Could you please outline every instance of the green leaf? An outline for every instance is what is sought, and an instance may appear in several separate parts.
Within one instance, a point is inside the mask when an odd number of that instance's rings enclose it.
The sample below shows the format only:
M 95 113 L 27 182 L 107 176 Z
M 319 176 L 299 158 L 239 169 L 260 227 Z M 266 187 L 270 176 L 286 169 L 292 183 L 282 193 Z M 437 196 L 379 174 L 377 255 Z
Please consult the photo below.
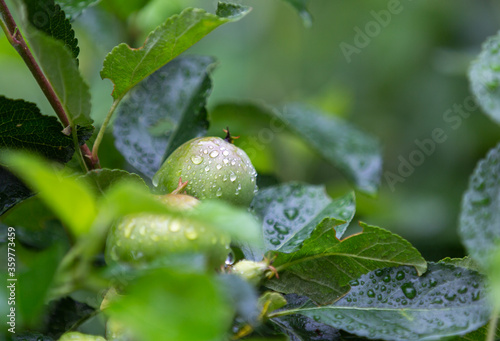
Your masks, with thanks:
M 479 272 L 483 271 L 482 270 L 477 263 L 473 259 L 469 257 L 459 258 L 452 258 L 448 257 L 439 261 L 439 263 L 451 264 L 460 267 Z
M 57 245 L 47 250 L 36 254 L 28 269 L 18 274 L 17 281 L 8 283 L 13 283 L 16 287 L 16 305 L 25 323 L 32 326 L 39 322 L 46 297 L 52 283 L 59 263 L 62 258 L 63 253 L 61 248 Z
M 17 204 L 31 197 L 33 194 L 22 182 L 5 168 L 0 166 L 0 179 L 3 179 L 0 183 L 0 216 L 2 215 Z
M 63 43 L 33 29 L 29 28 L 26 32 L 29 42 L 33 50 L 44 73 L 53 87 L 56 94 L 63 106 L 70 122 L 74 125 L 89 126 L 93 122 L 90 116 L 91 107 L 89 87 L 84 81 L 78 69 L 77 63 L 72 57 L 71 53 L 63 44 Z
M 148 188 L 145 182 L 139 175 L 132 173 L 119 169 L 104 169 L 100 169 L 92 170 L 77 179 L 86 183 L 89 187 L 94 189 L 95 193 L 104 194 L 107 189 L 116 184 L 123 181 L 127 181 L 135 183 L 138 185 L 142 185 L 146 189 Z
M 378 141 L 371 136 L 359 130 L 340 118 L 325 114 L 319 111 L 300 104 L 289 104 L 281 111 L 260 104 L 248 102 L 228 103 L 217 106 L 210 115 L 218 123 L 223 120 L 230 122 L 234 131 L 251 129 L 257 134 L 264 129 L 273 134 L 278 134 L 286 128 L 300 137 L 329 162 L 341 171 L 354 185 L 356 189 L 367 194 L 374 195 L 379 187 L 382 168 L 381 148 Z M 241 124 L 237 122 L 243 120 Z
M 451 341 L 483 341 L 487 340 L 488 330 L 490 326 L 489 326 L 491 322 L 486 325 L 476 330 L 465 335 L 449 339 Z M 500 327 L 497 323 L 495 338 L 497 341 L 500 337 Z
M 148 4 L 152 0 L 129 0 L 125 1 L 121 0 L 108 0 L 102 1 L 99 5 L 99 7 L 104 9 L 110 12 L 116 16 L 120 19 L 125 22 L 129 19 L 129 17 L 139 11 Z
M 51 301 L 48 306 L 47 310 L 46 319 L 44 322 L 44 326 L 43 330 L 44 334 L 51 336 L 57 339 L 65 332 L 68 330 L 68 327 L 72 326 L 82 319 L 86 317 L 95 311 L 95 309 L 84 303 L 79 302 L 69 297 L 65 297 L 55 301 Z
M 75 236 L 81 236 L 86 234 L 89 230 L 97 214 L 97 208 L 95 199 L 91 190 L 74 179 L 70 178 L 64 177 L 60 173 L 56 172 L 45 162 L 38 157 L 21 152 L 8 152 L 1 159 L 6 162 L 13 172 L 18 176 L 35 191 L 39 192 L 38 195 L 44 202 L 61 220 L 68 227 Z
M 74 147 L 72 138 L 62 133 L 64 127 L 58 122 L 56 118 L 42 115 L 36 104 L 20 100 L 12 100 L 0 95 L 0 148 L 19 149 L 38 153 L 46 158 L 64 163 L 68 162 L 71 158 L 74 152 Z
M 34 27 L 51 37 L 62 42 L 71 52 L 73 58 L 77 59 L 79 52 L 78 41 L 76 38 L 70 22 L 66 17 L 64 12 L 59 5 L 55 4 L 53 0 L 23 0 L 26 5 L 28 20 L 31 24 Z
M 354 216 L 355 210 L 355 198 L 354 193 L 350 193 L 340 198 L 333 200 L 326 194 L 324 186 L 316 186 L 297 183 L 290 183 L 266 188 L 258 192 L 251 205 L 253 212 L 261 219 L 265 246 L 266 250 L 273 250 L 288 253 L 295 251 L 300 248 L 304 240 L 308 238 L 319 223 L 325 218 L 333 218 L 346 222 L 335 227 L 337 239 L 341 237 Z
M 489 263 L 489 259 L 496 249 L 500 241 L 500 216 L 498 212 L 500 193 L 500 180 L 498 176 L 500 173 L 500 143 L 495 148 L 491 149 L 485 159 L 481 160 L 477 165 L 469 181 L 468 190 L 463 194 L 459 225 L 459 231 L 462 241 L 471 257 L 483 268 L 487 270 Z
M 293 6 L 299 13 L 306 27 L 310 27 L 312 24 L 312 18 L 310 13 L 307 8 L 307 7 L 309 0 L 284 0 Z
M 167 154 L 189 139 L 204 135 L 208 126 L 207 116 L 205 106 L 212 85 L 208 73 L 214 63 L 213 57 L 187 56 L 175 59 L 137 85 L 122 102 L 117 111 L 117 115 L 113 128 L 116 146 L 130 164 L 147 176 L 152 178 L 161 165 Z
M 66 15 L 66 17 L 73 18 L 77 16 L 83 11 L 87 8 L 96 4 L 100 2 L 100 0 L 56 0 L 56 1 L 61 7 Z
M 451 265 L 430 263 L 426 273 L 419 278 L 414 268 L 406 267 L 380 269 L 360 277 L 347 295 L 333 305 L 316 306 L 310 302 L 302 307 L 278 313 L 285 314 L 297 313 L 312 318 L 318 322 L 330 325 L 357 335 L 374 339 L 395 340 L 412 340 L 435 339 L 464 334 L 475 330 L 487 323 L 491 311 L 485 289 L 484 277 L 474 271 L 456 267 Z
M 189 341 L 204 340 L 221 340 L 229 328 L 233 317 L 233 312 L 229 303 L 225 300 L 224 296 L 217 286 L 218 282 L 206 274 L 184 273 L 166 269 L 161 269 L 134 281 L 126 288 L 124 295 L 112 301 L 110 307 L 105 310 L 107 314 L 129 328 L 142 340 L 146 341 L 169 340 Z
M 468 74 L 472 92 L 484 111 L 496 122 L 500 124 L 500 31 L 497 35 L 490 37 L 483 45 L 482 50 L 477 59 L 472 62 Z
M 403 265 L 414 266 L 420 275 L 425 272 L 427 264 L 418 251 L 406 240 L 381 228 L 360 223 L 364 231 L 341 240 L 337 239 L 333 231 L 328 228 L 332 223 L 326 218 L 316 229 L 300 250 L 291 254 L 278 253 L 273 265 L 279 273 L 279 279 L 275 278 L 264 283 L 264 285 L 274 290 L 285 293 L 294 293 L 307 296 L 321 304 L 328 304 L 333 302 L 349 290 L 349 282 L 368 272 L 385 267 L 394 267 Z
M 337 167 L 348 179 L 352 181 L 358 190 L 371 195 L 375 194 L 379 186 L 382 167 L 381 149 L 377 140 L 352 126 L 339 118 L 325 115 L 318 111 L 299 104 L 286 105 L 283 110 L 281 118 L 286 125 L 300 136 L 327 160 Z
M 174 15 L 168 19 L 147 37 L 143 47 L 134 49 L 123 43 L 114 48 L 110 54 L 105 59 L 101 73 L 102 78 L 109 78 L 114 84 L 113 98 L 116 100 L 120 99 L 134 86 L 187 49 L 213 30 L 222 24 L 239 20 L 249 12 L 249 7 L 219 2 L 217 11 L 218 15 L 211 14 L 199 9 L 188 8 L 178 15 Z

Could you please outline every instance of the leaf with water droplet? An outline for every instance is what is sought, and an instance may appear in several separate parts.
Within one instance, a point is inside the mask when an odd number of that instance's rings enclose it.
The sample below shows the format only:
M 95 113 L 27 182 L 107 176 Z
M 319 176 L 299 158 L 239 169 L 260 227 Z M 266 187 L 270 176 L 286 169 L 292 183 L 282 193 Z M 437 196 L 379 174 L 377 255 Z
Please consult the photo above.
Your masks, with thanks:
M 360 283 L 360 287 L 364 285 L 364 281 L 357 281 L 358 277 L 371 271 L 390 266 L 411 265 L 421 274 L 425 272 L 427 264 L 420 254 L 410 243 L 398 236 L 378 227 L 361 224 L 363 232 L 351 236 L 342 240 L 338 240 L 333 231 L 325 227 L 332 225 L 329 220 L 325 219 L 305 242 L 300 250 L 289 254 L 277 252 L 273 265 L 279 273 L 279 278 L 274 278 L 265 282 L 264 285 L 279 292 L 288 293 L 295 293 L 307 296 L 319 304 L 331 303 L 349 291 L 349 284 Z M 369 280 L 370 283 L 377 282 L 385 283 L 385 277 L 396 279 L 396 274 L 378 273 L 379 275 Z M 401 271 L 405 276 L 399 275 L 400 280 L 410 275 Z
M 164 158 L 180 145 L 191 138 L 205 134 L 208 126 L 207 115 L 205 108 L 206 101 L 212 85 L 208 72 L 213 68 L 214 58 L 199 56 L 185 56 L 176 59 L 160 69 L 133 88 L 117 109 L 113 130 L 116 147 L 130 164 L 142 173 L 151 178 L 160 167 Z M 168 120 L 171 124 L 168 130 L 164 123 Z M 186 70 L 190 71 L 188 76 L 184 75 Z M 157 125 L 161 126 L 162 131 L 158 131 Z
M 498 45 L 500 42 L 500 32 L 489 38 L 483 45 L 482 50 L 476 60 L 472 62 L 468 74 L 472 91 L 478 103 L 487 114 L 496 122 L 500 125 L 500 74 L 498 66 L 500 63 L 500 55 L 498 52 Z M 476 108 L 475 103 L 470 103 L 469 107 Z
M 327 195 L 323 186 L 317 186 L 298 183 L 289 183 L 263 189 L 258 192 L 252 203 L 252 208 L 256 215 L 262 219 L 263 223 L 262 227 L 264 231 L 269 227 L 268 221 L 285 226 L 288 230 L 280 243 L 272 243 L 266 239 L 264 241 L 267 249 L 283 252 L 292 252 L 299 249 L 305 239 L 307 239 L 319 223 L 326 218 L 334 218 L 338 220 L 338 224 L 335 228 L 337 238 L 341 238 L 343 234 L 355 214 L 355 200 L 354 193 L 349 193 L 342 197 L 333 200 Z M 332 229 L 332 226 L 324 226 L 328 229 Z
M 500 198 L 500 165 L 500 143 L 497 146 L 489 151 L 485 159 L 481 160 L 477 165 L 469 181 L 469 186 L 462 199 L 462 204 L 459 223 L 459 232 L 462 240 L 470 256 L 484 269 L 489 268 L 490 258 L 498 247 L 498 243 L 500 239 L 500 216 L 498 213 L 498 200 L 489 200 L 489 198 Z M 476 185 L 479 183 L 484 184 L 481 186 Z M 487 202 L 482 199 L 488 198 Z M 477 202 L 481 202 L 480 206 Z
M 391 340 L 436 339 L 457 335 L 461 335 L 474 330 L 482 326 L 488 321 L 491 310 L 486 292 L 484 277 L 475 271 L 464 269 L 462 277 L 458 278 L 455 275 L 457 268 L 446 264 L 438 263 L 429 263 L 428 271 L 420 277 L 412 273 L 412 268 L 408 267 L 390 268 L 381 269 L 389 276 L 395 278 L 396 272 L 403 271 L 406 277 L 400 281 L 396 281 L 396 286 L 402 289 L 389 293 L 381 290 L 383 276 L 374 278 L 378 280 L 375 284 L 369 278 L 370 273 L 360 277 L 359 282 L 366 283 L 352 288 L 349 293 L 333 304 L 322 306 L 313 305 L 312 302 L 305 302 L 299 307 L 280 312 L 280 314 L 300 314 L 310 317 L 316 316 L 324 323 L 336 328 L 345 330 L 357 335 L 377 339 Z M 480 293 L 480 299 L 475 301 L 472 295 L 467 295 L 463 301 L 445 299 L 445 292 L 455 291 L 473 281 L 481 284 L 477 288 L 469 287 L 469 291 L 473 290 Z M 438 284 L 434 287 L 424 286 L 431 278 Z M 376 295 L 380 295 L 381 299 L 374 300 L 367 293 L 372 292 Z

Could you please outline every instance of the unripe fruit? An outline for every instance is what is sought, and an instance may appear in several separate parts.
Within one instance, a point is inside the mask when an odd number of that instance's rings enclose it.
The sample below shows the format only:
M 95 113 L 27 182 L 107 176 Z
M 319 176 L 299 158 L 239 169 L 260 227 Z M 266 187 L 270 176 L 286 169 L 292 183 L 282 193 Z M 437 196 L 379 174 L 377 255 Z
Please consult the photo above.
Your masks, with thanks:
M 262 261 L 258 262 L 247 260 L 241 260 L 233 266 L 231 272 L 240 276 L 246 280 L 250 283 L 257 286 L 262 280 L 265 276 L 266 272 L 270 269 L 268 261 Z
M 171 192 L 177 187 L 179 178 L 187 182 L 186 193 L 200 199 L 213 199 L 220 198 L 230 203 L 247 207 L 249 206 L 257 190 L 256 179 L 257 173 L 250 160 L 244 151 L 232 144 L 218 137 L 203 137 L 193 139 L 185 143 L 178 148 L 169 156 L 153 178 L 153 183 L 161 192 Z
M 207 257 L 208 265 L 214 268 L 223 264 L 229 252 L 230 238 L 199 223 L 190 219 L 166 214 L 152 214 L 144 213 L 125 216 L 113 227 L 108 236 L 105 255 L 108 263 L 117 262 L 126 262 L 132 264 L 141 264 L 148 263 L 173 253 L 204 253 Z M 190 210 L 200 202 L 196 199 L 188 195 L 176 194 L 170 194 L 157 197 L 168 206 L 183 210 Z
M 78 332 L 71 332 L 63 334 L 60 338 L 59 341 L 107 341 L 103 337 L 99 336 L 83 334 Z

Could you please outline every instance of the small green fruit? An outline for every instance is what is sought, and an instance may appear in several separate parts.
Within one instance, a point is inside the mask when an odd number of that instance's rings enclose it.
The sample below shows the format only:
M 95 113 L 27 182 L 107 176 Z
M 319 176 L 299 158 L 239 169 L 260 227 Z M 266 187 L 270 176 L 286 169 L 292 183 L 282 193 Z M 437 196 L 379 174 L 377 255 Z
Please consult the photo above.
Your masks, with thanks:
M 125 262 L 131 264 L 142 264 L 149 263 L 172 254 L 187 253 L 202 253 L 207 256 L 208 266 L 215 267 L 222 265 L 229 252 L 229 237 L 188 218 L 165 214 L 151 214 L 145 213 L 126 216 L 119 221 L 110 231 L 106 244 L 105 256 L 108 263 L 119 262 Z M 190 210 L 200 202 L 196 199 L 188 195 L 176 194 L 158 196 L 161 201 L 170 207 L 180 210 Z
M 100 336 L 90 335 L 84 334 L 77 332 L 70 332 L 62 335 L 59 339 L 59 341 L 106 341 L 106 339 Z
M 256 286 L 266 277 L 266 273 L 270 270 L 269 263 L 268 261 L 262 261 L 258 262 L 247 260 L 241 260 L 233 266 L 231 272 L 240 276 L 246 280 L 250 283 Z
M 203 137 L 193 139 L 183 144 L 170 155 L 153 178 L 153 183 L 161 192 L 170 192 L 176 189 L 180 178 L 187 182 L 186 193 L 202 200 L 220 198 L 230 203 L 247 207 L 249 206 L 257 190 L 256 179 L 257 173 L 250 160 L 244 151 L 232 144 L 218 137 Z

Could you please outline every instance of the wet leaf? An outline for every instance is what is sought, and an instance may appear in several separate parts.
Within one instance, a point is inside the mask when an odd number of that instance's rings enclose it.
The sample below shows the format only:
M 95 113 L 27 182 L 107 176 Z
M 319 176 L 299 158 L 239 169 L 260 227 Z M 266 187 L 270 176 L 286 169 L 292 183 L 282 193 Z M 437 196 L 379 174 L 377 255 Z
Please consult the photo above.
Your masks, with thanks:
M 353 192 L 332 200 L 325 192 L 324 186 L 319 186 L 296 183 L 290 183 L 266 188 L 258 192 L 251 205 L 253 212 L 261 219 L 265 250 L 273 250 L 288 253 L 298 250 L 304 241 L 308 238 L 319 223 L 326 218 L 334 218 L 342 222 L 335 229 L 337 238 L 341 238 L 355 213 L 355 197 Z
M 312 18 L 310 13 L 307 8 L 307 7 L 309 0 L 284 0 L 289 3 L 297 10 L 301 17 L 303 21 L 305 26 L 308 27 L 312 25 Z
M 484 111 L 497 123 L 500 124 L 500 32 L 496 35 L 491 37 L 482 45 L 482 51 L 476 60 L 472 62 L 469 71 L 469 78 L 472 92 Z
M 471 257 L 485 270 L 488 266 L 490 257 L 498 247 L 500 240 L 500 216 L 498 213 L 500 190 L 500 179 L 497 174 L 500 174 L 500 143 L 495 148 L 491 149 L 485 159 L 481 160 L 477 165 L 469 181 L 468 190 L 463 194 L 459 225 L 459 231 L 462 241 Z
M 204 135 L 208 126 L 207 116 L 205 107 L 207 98 L 211 90 L 212 84 L 208 74 L 214 62 L 213 58 L 198 56 L 188 56 L 175 59 L 150 76 L 134 88 L 122 102 L 118 109 L 113 128 L 116 146 L 129 163 L 142 173 L 152 178 L 168 154 L 187 140 L 195 137 Z
M 189 8 L 180 13 L 169 18 L 146 38 L 144 45 L 136 50 L 123 43 L 117 46 L 109 53 L 104 62 L 101 77 L 110 79 L 115 85 L 112 96 L 115 100 L 120 99 L 132 88 L 148 76 L 179 55 L 213 30 L 222 24 L 238 20 L 247 14 L 250 8 L 234 4 L 219 2 L 216 15 L 208 13 L 200 9 Z
M 279 313 L 297 313 L 311 318 L 317 322 L 324 323 L 360 336 L 376 339 L 392 340 L 435 339 L 457 335 L 462 335 L 475 330 L 487 323 L 491 310 L 489 304 L 483 276 L 474 271 L 444 264 L 434 264 L 430 263 L 426 273 L 419 277 L 414 269 L 408 266 L 393 268 L 379 269 L 363 276 L 351 283 L 352 290 L 335 304 L 323 306 L 316 306 L 311 302 L 305 303 L 302 307 Z
M 116 184 L 122 181 L 127 181 L 136 183 L 143 186 L 147 189 L 148 188 L 143 179 L 139 175 L 132 173 L 119 169 L 100 169 L 92 170 L 77 179 L 86 183 L 89 187 L 93 188 L 96 193 L 103 194 L 107 189 Z
M 362 275 L 374 270 L 390 266 L 395 267 L 403 265 L 414 266 L 420 275 L 425 272 L 427 264 L 420 254 L 409 242 L 398 236 L 378 227 L 362 224 L 363 232 L 353 235 L 342 240 L 338 240 L 330 227 L 332 223 L 326 218 L 317 228 L 299 251 L 288 254 L 278 252 L 273 264 L 280 277 L 264 282 L 265 286 L 277 291 L 285 293 L 294 293 L 306 296 L 321 304 L 330 304 L 349 291 L 349 283 Z

